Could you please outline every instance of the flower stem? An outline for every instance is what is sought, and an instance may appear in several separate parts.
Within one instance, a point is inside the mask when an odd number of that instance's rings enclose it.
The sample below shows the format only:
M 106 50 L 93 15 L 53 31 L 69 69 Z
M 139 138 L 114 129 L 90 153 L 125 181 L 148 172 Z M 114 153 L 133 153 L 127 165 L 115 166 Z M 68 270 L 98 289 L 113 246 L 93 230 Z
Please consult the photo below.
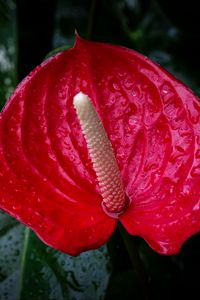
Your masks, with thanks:
M 125 245 L 131 261 L 136 277 L 138 281 L 138 285 L 140 286 L 143 297 L 142 299 L 147 300 L 148 300 L 152 299 L 151 294 L 151 290 L 149 282 L 149 277 L 146 273 L 146 271 L 142 260 L 138 251 L 138 249 L 133 237 L 134 236 L 129 235 L 127 231 L 123 228 L 123 227 L 119 222 L 119 230 Z
M 94 23 L 96 10 L 97 2 L 99 0 L 91 0 L 91 4 L 89 14 L 88 20 L 87 31 L 87 38 L 88 40 L 92 40 L 94 32 Z

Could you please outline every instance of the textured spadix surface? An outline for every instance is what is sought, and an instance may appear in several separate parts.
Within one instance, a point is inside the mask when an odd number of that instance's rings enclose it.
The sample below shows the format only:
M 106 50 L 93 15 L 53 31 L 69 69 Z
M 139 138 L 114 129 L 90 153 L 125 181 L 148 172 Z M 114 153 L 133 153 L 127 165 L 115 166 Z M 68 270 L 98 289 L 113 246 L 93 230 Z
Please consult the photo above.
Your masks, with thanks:
M 126 195 L 130 202 L 126 210 L 118 219 L 130 233 L 142 236 L 157 252 L 168 254 L 177 253 L 185 240 L 200 229 L 200 106 L 198 100 L 189 89 L 147 58 L 131 50 L 109 45 L 89 42 L 78 39 L 74 48 L 56 55 L 38 67 L 20 84 L 8 102 L 0 117 L 0 207 L 32 228 L 47 244 L 71 254 L 77 254 L 82 251 L 99 247 L 108 240 L 115 228 L 117 220 L 105 214 L 101 206 L 102 198 L 95 173 L 72 101 L 74 96 L 81 91 L 90 97 L 111 141 L 120 171 Z
M 91 101 L 88 96 L 81 92 L 75 95 L 73 103 L 80 121 L 81 128 L 85 137 L 87 145 L 88 151 L 90 155 L 93 165 L 94 170 L 95 170 L 101 195 L 103 199 L 102 206 L 107 214 L 115 214 L 116 217 L 120 214 L 124 212 L 126 205 L 125 195 L 120 172 L 117 163 L 113 149 L 105 130 L 99 117 L 93 106 Z

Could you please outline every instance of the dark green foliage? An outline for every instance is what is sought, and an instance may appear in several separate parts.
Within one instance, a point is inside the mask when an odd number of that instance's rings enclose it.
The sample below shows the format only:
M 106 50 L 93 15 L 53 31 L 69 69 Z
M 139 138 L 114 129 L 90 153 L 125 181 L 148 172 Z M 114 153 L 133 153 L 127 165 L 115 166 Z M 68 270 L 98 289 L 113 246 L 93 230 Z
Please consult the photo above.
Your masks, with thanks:
M 12 89 L 16 86 L 17 78 L 23 78 L 32 69 L 44 59 L 64 49 L 73 46 L 75 29 L 84 38 L 127 46 L 143 53 L 162 65 L 193 89 L 196 93 L 200 94 L 200 79 L 199 75 L 200 63 L 199 57 L 200 49 L 200 14 L 197 6 L 198 2 L 193 0 L 187 3 L 178 1 L 150 0 L 67 0 L 40 1 L 12 0 L 0 0 L 0 104 L 2 108 Z M 118 229 L 107 245 L 98 250 L 88 252 L 74 258 L 47 247 L 36 237 L 34 233 L 5 214 L 1 212 L 0 217 L 0 300 L 104 300 L 114 300 L 145 299 L 137 275 L 137 271 L 133 268 Z M 199 288 L 200 250 L 200 235 L 196 234 L 185 243 L 179 255 L 168 257 L 157 255 L 141 238 L 134 238 L 147 274 L 149 287 L 154 300 L 177 299 L 181 298 L 198 299 Z M 18 64 L 18 75 L 16 73 Z
M 15 29 L 16 25 L 15 10 L 15 6 L 12 0 L 6 1 L 0 0 L 0 108 L 1 108 L 10 94 L 16 84 L 16 71 L 14 66 L 16 61 L 16 33 Z
M 100 300 L 104 299 L 105 294 L 111 272 L 111 267 L 110 260 L 106 246 L 94 251 L 90 251 L 82 254 L 77 257 L 72 257 L 48 247 L 39 240 L 32 231 L 1 212 L 0 229 L 0 300 L 42 300 L 46 299 L 53 300 L 74 300 L 78 299 L 83 300 L 91 300 L 95 299 Z

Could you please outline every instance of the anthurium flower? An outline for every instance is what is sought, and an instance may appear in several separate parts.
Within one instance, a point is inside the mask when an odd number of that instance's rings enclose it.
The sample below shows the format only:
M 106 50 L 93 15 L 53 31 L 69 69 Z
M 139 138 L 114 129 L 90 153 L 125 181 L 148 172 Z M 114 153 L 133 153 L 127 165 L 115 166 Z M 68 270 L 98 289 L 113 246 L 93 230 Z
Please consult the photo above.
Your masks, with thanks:
M 196 96 L 184 85 L 159 66 L 137 52 L 121 47 L 87 41 L 77 38 L 74 48 L 55 55 L 36 68 L 16 89 L 0 115 L 0 204 L 1 208 L 34 230 L 45 243 L 72 255 L 76 255 L 83 251 L 96 248 L 107 242 L 115 229 L 119 221 L 130 234 L 142 236 L 154 250 L 163 254 L 173 254 L 178 252 L 182 244 L 186 239 L 200 230 L 200 105 Z

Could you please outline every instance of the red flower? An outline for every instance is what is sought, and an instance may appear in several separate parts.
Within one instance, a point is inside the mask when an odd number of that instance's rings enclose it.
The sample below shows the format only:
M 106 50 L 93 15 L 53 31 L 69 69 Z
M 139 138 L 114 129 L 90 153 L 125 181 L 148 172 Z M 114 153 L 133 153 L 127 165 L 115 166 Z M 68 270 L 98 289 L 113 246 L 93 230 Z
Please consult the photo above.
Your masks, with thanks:
M 19 85 L 2 112 L 0 118 L 0 207 L 33 229 L 45 243 L 70 254 L 75 255 L 85 250 L 97 248 L 107 241 L 115 229 L 119 220 L 131 235 L 141 235 L 156 252 L 167 254 L 177 253 L 184 240 L 200 230 L 200 103 L 190 90 L 160 67 L 138 53 L 121 47 L 89 42 L 78 39 L 74 48 L 60 53 L 49 59 L 39 66 Z M 107 214 L 101 204 L 102 198 L 97 176 L 94 170 L 82 130 L 72 102 L 75 95 L 81 91 L 88 95 L 100 117 L 114 150 L 126 196 L 129 202 L 123 213 L 118 216 Z

